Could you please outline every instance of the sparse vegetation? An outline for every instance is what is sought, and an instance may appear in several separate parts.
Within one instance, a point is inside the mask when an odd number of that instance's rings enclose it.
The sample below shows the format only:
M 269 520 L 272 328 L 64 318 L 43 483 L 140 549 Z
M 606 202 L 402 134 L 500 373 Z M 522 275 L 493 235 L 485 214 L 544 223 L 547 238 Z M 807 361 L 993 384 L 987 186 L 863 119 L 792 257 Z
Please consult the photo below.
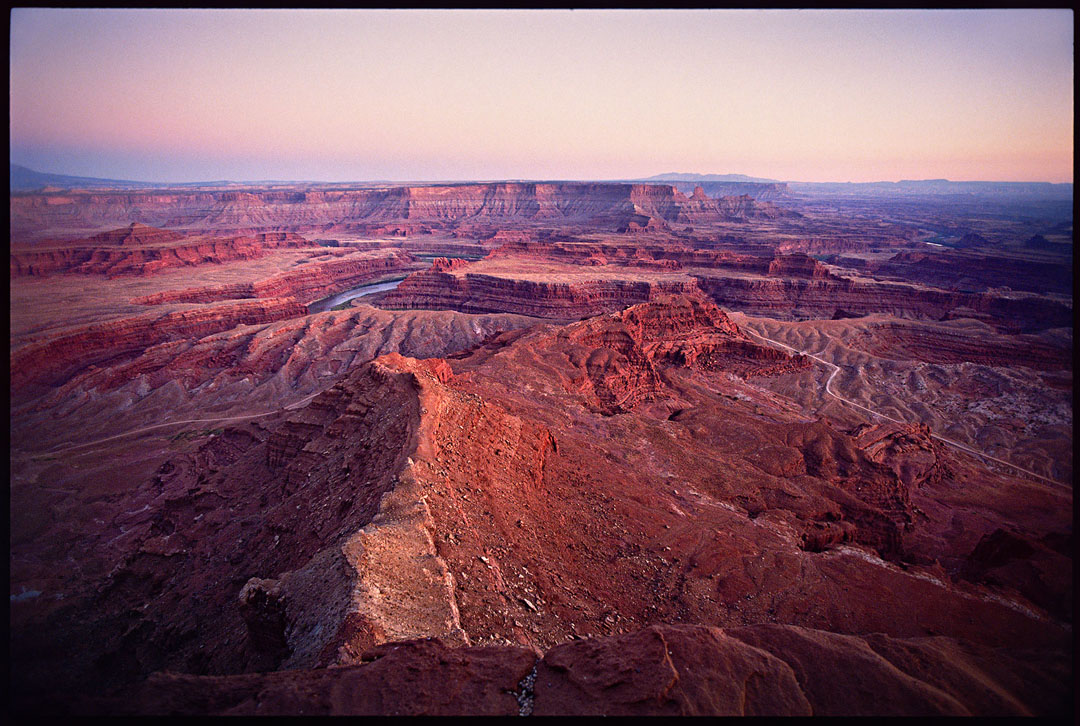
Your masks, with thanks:
M 184 431 L 170 437 L 170 441 L 183 441 L 206 437 L 223 433 L 223 428 L 215 428 L 213 429 L 205 429 Z

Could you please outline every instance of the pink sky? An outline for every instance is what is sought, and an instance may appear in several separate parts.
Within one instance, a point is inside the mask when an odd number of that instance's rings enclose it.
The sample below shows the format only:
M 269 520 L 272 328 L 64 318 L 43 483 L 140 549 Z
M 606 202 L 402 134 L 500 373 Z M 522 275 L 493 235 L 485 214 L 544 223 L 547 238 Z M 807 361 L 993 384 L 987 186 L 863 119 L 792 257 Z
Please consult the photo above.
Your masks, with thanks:
M 928 178 L 1071 182 L 1073 173 L 1073 19 L 1071 11 L 130 11 L 15 9 L 11 25 L 11 161 L 55 173 L 157 181 L 300 179 L 320 180 L 601 179 L 642 177 L 664 172 L 733 173 L 801 181 L 868 181 Z

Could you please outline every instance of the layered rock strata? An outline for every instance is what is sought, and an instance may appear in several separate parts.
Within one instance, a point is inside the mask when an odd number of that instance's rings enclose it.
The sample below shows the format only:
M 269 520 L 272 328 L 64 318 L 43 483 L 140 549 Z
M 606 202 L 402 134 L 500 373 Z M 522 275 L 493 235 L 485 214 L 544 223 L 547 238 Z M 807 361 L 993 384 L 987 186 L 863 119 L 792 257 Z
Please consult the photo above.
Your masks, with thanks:
M 786 278 L 776 279 L 694 273 L 699 287 L 719 305 L 751 314 L 786 319 L 798 317 L 833 318 L 840 312 L 862 315 L 884 313 L 902 317 L 918 317 L 938 320 L 945 319 L 972 318 L 985 321 L 1007 332 L 1029 332 L 1072 325 L 1072 306 L 1064 301 L 1028 294 L 964 293 L 903 284 L 844 278 L 830 280 Z
M 544 242 L 527 240 L 507 242 L 488 254 L 488 259 L 544 259 L 570 264 L 592 266 L 615 264 L 625 266 L 664 269 L 700 268 L 725 269 L 770 276 L 816 279 L 837 279 L 826 266 L 806 255 L 792 254 L 769 256 L 759 256 L 724 250 L 693 249 L 679 245 L 631 244 L 624 242 L 593 243 L 579 242 Z
M 574 220 L 612 228 L 645 227 L 658 224 L 708 220 L 724 221 L 797 215 L 748 196 L 713 199 L 700 194 L 689 198 L 670 185 L 599 183 L 490 183 L 341 190 L 329 189 L 290 190 L 77 192 L 18 194 L 11 196 L 12 231 L 17 238 L 47 228 L 90 228 L 136 222 L 155 226 L 212 229 L 243 229 L 322 228 L 343 222 L 384 224 L 395 221 L 436 224 L 472 219 Z
M 526 280 L 465 272 L 455 274 L 445 263 L 439 263 L 428 270 L 410 275 L 395 289 L 379 299 L 380 306 L 396 309 L 454 310 L 471 313 L 502 312 L 565 320 L 577 319 L 621 309 L 631 305 L 677 294 L 699 295 L 695 281 L 642 281 L 607 279 L 569 283 Z
M 10 255 L 11 277 L 30 276 L 44 276 L 63 273 L 121 275 L 147 275 L 173 268 L 261 258 L 269 249 L 313 246 L 307 240 L 293 233 L 262 233 L 251 236 L 186 239 L 174 233 L 141 226 L 143 231 L 131 232 L 141 225 L 134 224 L 127 228 L 102 234 L 85 241 L 52 245 L 26 245 L 14 248 Z M 134 238 L 140 243 L 129 243 Z
M 152 346 L 179 339 L 201 337 L 243 325 L 253 325 L 305 315 L 307 309 L 293 298 L 273 298 L 214 305 L 196 309 L 126 318 L 88 325 L 25 344 L 11 352 L 11 395 L 22 397 L 28 394 L 28 387 L 53 387 L 61 384 L 80 370 L 139 353 Z

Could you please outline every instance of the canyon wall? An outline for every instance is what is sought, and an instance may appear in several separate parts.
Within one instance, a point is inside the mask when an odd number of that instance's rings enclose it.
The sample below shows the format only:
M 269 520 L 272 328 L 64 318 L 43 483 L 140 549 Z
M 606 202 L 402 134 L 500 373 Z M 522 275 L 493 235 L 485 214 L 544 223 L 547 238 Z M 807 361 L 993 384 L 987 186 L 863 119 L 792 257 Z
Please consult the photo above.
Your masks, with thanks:
M 492 183 L 339 190 L 154 191 L 78 192 L 19 194 L 10 196 L 11 234 L 17 239 L 50 229 L 89 229 L 138 223 L 169 228 L 197 227 L 205 229 L 317 229 L 344 222 L 382 224 L 398 221 L 442 223 L 471 219 L 581 221 L 607 227 L 648 226 L 650 220 L 671 222 L 741 220 L 759 217 L 771 218 L 795 214 L 747 196 L 714 199 L 698 194 L 690 199 L 669 185 L 594 183 Z
M 503 312 L 539 317 L 568 320 L 619 310 L 628 306 L 675 294 L 701 295 L 694 280 L 655 281 L 599 279 L 592 281 L 570 283 L 516 279 L 476 273 L 453 274 L 434 267 L 430 270 L 409 275 L 396 289 L 379 298 L 379 306 L 397 309 L 455 310 L 468 313 Z
M 31 386 L 53 387 L 60 384 L 82 369 L 139 353 L 152 346 L 172 340 L 201 337 L 243 325 L 252 325 L 306 315 L 306 307 L 290 297 L 243 301 L 161 314 L 151 314 L 93 324 L 26 344 L 12 351 L 10 357 L 11 376 L 10 383 L 13 397 L 32 392 Z
M 137 245 L 108 241 L 116 236 L 125 234 L 131 239 L 131 229 L 141 225 L 133 224 L 128 227 L 92 237 L 84 242 L 64 245 L 19 245 L 10 252 L 10 277 L 41 276 L 64 273 L 120 275 L 146 275 L 177 267 L 255 259 L 264 256 L 269 249 L 309 247 L 314 245 L 297 234 L 281 232 L 219 238 L 200 238 L 185 240 L 175 232 L 154 229 L 153 244 Z
M 812 279 L 732 277 L 697 273 L 695 277 L 700 288 L 719 305 L 754 315 L 763 315 L 780 319 L 793 319 L 799 315 L 818 318 L 847 317 L 877 313 L 885 313 L 903 317 L 942 319 L 973 318 L 985 321 L 1006 332 L 1034 332 L 1042 329 L 1072 326 L 1072 307 L 1065 302 L 1032 295 L 1006 295 L 990 293 L 963 293 L 903 284 L 849 279 Z

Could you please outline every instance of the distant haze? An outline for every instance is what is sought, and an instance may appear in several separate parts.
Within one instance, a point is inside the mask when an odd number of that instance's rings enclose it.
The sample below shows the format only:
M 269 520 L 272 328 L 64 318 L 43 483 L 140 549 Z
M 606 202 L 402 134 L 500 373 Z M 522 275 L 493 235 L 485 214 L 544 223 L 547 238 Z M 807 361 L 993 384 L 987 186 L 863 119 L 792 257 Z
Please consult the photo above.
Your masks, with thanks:
M 1073 15 L 1068 10 L 826 11 L 331 11 L 14 9 L 10 20 L 10 161 L 42 172 L 143 181 L 262 180 L 640 179 L 673 170 L 689 174 L 740 174 L 789 181 L 864 181 L 927 179 L 1072 182 L 1073 171 Z

